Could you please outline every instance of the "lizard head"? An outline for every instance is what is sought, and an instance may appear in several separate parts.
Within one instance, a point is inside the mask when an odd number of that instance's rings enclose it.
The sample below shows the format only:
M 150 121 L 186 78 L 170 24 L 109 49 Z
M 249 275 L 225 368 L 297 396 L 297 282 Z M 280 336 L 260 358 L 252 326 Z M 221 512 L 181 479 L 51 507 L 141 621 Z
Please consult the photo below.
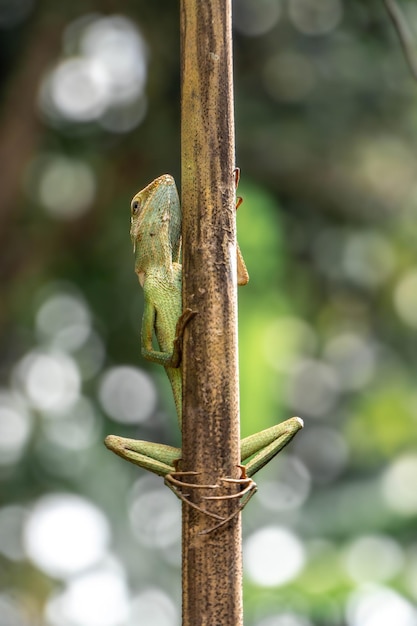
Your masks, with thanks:
M 136 263 L 136 271 L 140 277 L 140 272 L 146 272 L 146 268 L 150 262 L 169 262 L 178 261 L 181 238 L 181 213 L 178 195 L 174 179 L 170 175 L 166 174 L 156 179 L 134 196 L 131 203 L 131 226 L 130 231 Z

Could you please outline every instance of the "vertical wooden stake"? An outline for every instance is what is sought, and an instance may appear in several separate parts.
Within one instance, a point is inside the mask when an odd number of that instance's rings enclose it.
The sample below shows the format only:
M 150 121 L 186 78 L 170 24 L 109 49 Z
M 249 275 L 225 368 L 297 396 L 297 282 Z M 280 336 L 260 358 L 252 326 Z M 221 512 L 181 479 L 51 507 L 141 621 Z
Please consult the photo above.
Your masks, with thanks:
M 235 210 L 234 168 L 235 163 L 232 57 L 231 0 L 181 0 L 182 130 L 183 290 L 183 305 L 199 312 L 185 331 L 183 362 L 183 405 L 182 470 L 200 472 L 188 480 L 199 485 L 219 485 L 219 489 L 189 488 L 187 498 L 207 511 L 225 517 L 238 508 L 238 500 L 205 500 L 204 496 L 235 493 L 238 488 L 221 480 L 225 477 L 239 478 L 240 447 L 239 430 Z M 203 534 L 217 523 L 211 517 L 183 503 L 183 626 L 239 626 L 243 623 L 242 606 L 241 526 L 239 513 L 226 524 L 211 532 Z

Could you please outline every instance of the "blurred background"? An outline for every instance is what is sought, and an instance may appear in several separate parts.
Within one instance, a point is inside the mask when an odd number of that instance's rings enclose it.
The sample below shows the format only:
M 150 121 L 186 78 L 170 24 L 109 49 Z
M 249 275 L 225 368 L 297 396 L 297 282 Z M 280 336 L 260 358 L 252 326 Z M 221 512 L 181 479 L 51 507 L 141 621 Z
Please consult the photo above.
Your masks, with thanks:
M 234 0 L 234 28 L 237 162 L 242 171 L 237 234 L 252 280 L 239 293 L 242 436 L 246 436 L 296 414 L 305 418 L 305 429 L 257 478 L 259 492 L 244 511 L 245 626 L 412 626 L 417 624 L 417 163 L 417 84 L 410 76 L 395 33 L 380 0 Z M 163 369 L 141 359 L 139 337 L 143 296 L 134 273 L 129 231 L 129 202 L 134 193 L 164 171 L 180 176 L 178 3 L 171 0 L 117 2 L 113 0 L 1 0 L 0 5 L 0 61 L 1 83 L 0 136 L 1 185 L 0 190 L 0 375 L 0 626 L 180 626 L 180 504 L 159 479 L 109 453 L 101 441 L 110 433 L 173 444 L 180 441 L 171 393 Z M 417 43 L 417 4 L 404 0 L 402 6 Z

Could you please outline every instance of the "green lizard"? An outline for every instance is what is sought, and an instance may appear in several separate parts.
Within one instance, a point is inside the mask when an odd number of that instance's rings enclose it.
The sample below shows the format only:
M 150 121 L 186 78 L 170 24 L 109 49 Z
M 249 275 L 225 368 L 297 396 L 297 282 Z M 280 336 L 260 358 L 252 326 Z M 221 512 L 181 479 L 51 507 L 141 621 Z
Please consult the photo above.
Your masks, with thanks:
M 181 339 L 184 326 L 194 314 L 189 308 L 182 314 L 182 302 L 181 281 L 182 269 L 180 264 L 181 240 L 181 212 L 179 199 L 174 179 L 169 175 L 162 175 L 135 195 L 131 203 L 131 227 L 130 232 L 135 258 L 135 272 L 144 291 L 144 311 L 142 321 L 142 355 L 147 359 L 164 366 L 171 384 L 180 427 L 182 420 L 182 381 L 180 364 L 181 352 Z M 153 350 L 153 333 L 155 333 L 160 350 Z
M 135 272 L 144 291 L 144 308 L 141 337 L 142 355 L 147 359 L 164 366 L 172 387 L 179 423 L 181 429 L 182 402 L 181 345 L 184 327 L 196 313 L 190 309 L 182 310 L 181 274 L 182 270 L 180 262 L 181 246 L 181 208 L 174 179 L 165 173 L 135 195 L 131 203 L 131 235 L 135 259 Z M 164 477 L 177 473 L 175 461 L 181 458 L 181 449 L 156 443 L 130 439 L 109 435 L 105 441 L 107 447 L 123 458 Z M 251 476 L 260 469 L 286 445 L 303 425 L 301 418 L 296 417 L 241 440 L 241 460 L 245 465 L 244 477 Z M 249 278 L 240 250 L 237 245 L 237 282 L 241 285 L 247 284 Z M 158 342 L 159 350 L 153 348 L 153 334 Z M 239 169 L 234 172 L 236 188 L 239 178 Z

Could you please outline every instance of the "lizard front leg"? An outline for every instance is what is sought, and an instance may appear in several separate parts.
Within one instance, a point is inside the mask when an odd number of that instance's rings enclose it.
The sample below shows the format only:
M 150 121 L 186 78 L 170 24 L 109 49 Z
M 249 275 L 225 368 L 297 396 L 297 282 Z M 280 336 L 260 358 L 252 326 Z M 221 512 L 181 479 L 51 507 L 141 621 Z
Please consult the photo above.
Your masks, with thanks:
M 182 352 L 182 342 L 184 330 L 189 321 L 195 316 L 196 312 L 188 308 L 185 309 L 178 319 L 176 326 L 175 336 L 173 340 L 172 352 L 167 352 L 155 350 L 152 343 L 156 317 L 156 309 L 150 302 L 145 299 L 145 304 L 142 322 L 142 345 L 141 352 L 143 357 L 151 361 L 161 365 L 167 368 L 178 368 L 180 364 Z

